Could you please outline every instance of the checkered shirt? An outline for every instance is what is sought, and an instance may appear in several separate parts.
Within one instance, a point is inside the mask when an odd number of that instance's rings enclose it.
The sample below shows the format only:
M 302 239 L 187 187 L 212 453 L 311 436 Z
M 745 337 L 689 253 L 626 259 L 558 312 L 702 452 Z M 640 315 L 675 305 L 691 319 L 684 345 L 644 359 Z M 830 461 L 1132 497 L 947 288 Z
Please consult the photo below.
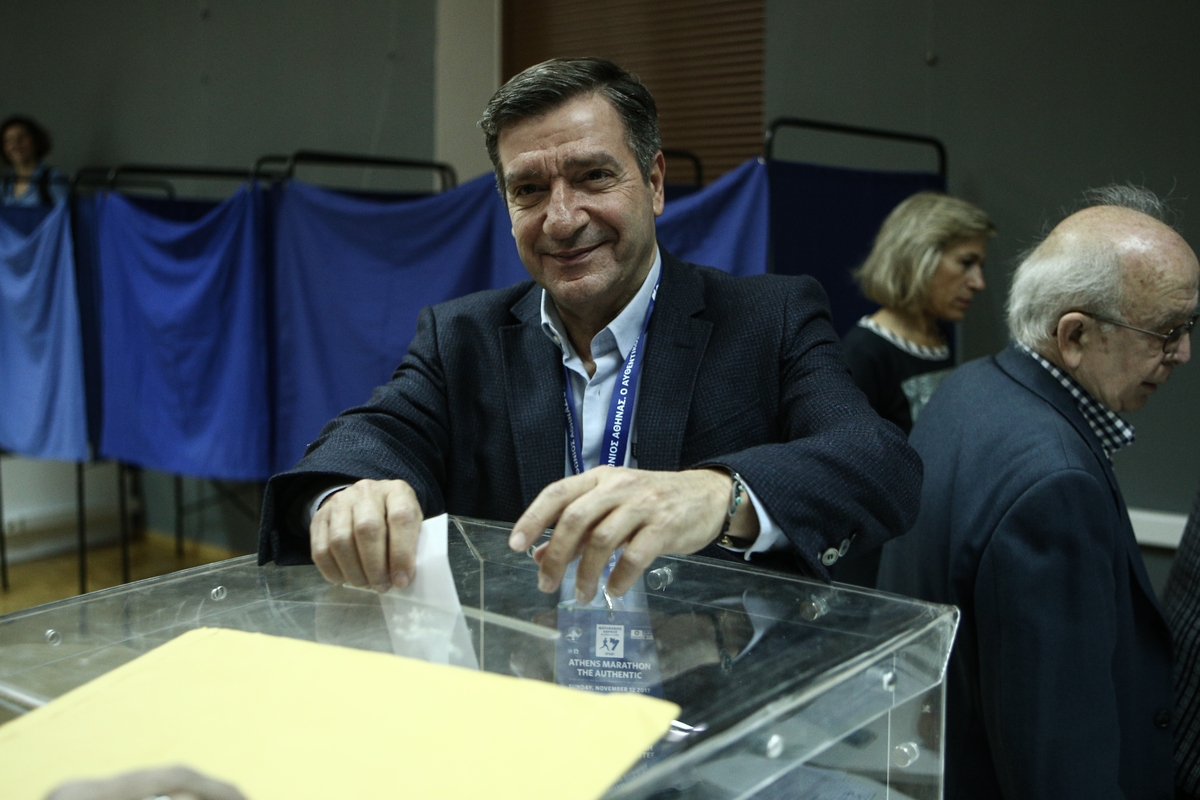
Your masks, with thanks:
M 1133 443 L 1135 436 L 1135 429 L 1115 413 L 1104 406 L 1093 397 L 1076 381 L 1047 359 L 1018 342 L 1018 348 L 1032 358 L 1048 371 L 1075 399 L 1080 412 L 1099 441 L 1107 456 L 1111 459 L 1111 455 L 1120 449 Z

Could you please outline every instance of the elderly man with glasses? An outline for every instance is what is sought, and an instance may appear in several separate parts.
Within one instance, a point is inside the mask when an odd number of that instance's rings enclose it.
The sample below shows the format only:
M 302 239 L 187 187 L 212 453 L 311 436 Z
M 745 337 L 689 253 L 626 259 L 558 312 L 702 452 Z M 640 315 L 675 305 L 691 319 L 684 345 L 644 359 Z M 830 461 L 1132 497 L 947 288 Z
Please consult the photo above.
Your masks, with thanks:
M 883 550 L 879 587 L 961 607 L 962 622 L 950 663 L 946 718 L 946 798 L 1168 798 L 1172 796 L 1171 640 L 1141 558 L 1109 457 L 1133 441 L 1134 429 L 1117 414 L 1138 410 L 1190 355 L 1200 271 L 1195 254 L 1179 234 L 1162 222 L 1162 205 L 1147 191 L 1123 185 L 1089 192 L 1089 206 L 1065 219 L 1026 257 L 1013 278 L 1007 319 L 1014 343 L 1002 353 L 967 364 L 945 381 L 920 416 L 910 439 L 926 465 L 921 510 L 915 528 Z

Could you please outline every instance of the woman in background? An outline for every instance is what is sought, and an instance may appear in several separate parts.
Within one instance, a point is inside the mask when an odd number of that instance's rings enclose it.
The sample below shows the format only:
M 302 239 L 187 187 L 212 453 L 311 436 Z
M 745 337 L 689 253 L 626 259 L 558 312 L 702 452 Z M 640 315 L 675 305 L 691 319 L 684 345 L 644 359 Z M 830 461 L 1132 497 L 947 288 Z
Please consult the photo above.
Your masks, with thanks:
M 983 271 L 987 241 L 997 230 L 987 214 L 971 203 L 936 192 L 921 192 L 903 201 L 889 214 L 878 233 L 871 254 L 854 275 L 864 294 L 883 308 L 862 320 L 843 338 L 843 352 L 854 379 L 876 412 L 908 433 L 928 399 L 955 364 L 943 324 L 962 321 L 976 292 L 986 287 Z M 880 556 L 878 549 L 855 559 L 843 559 L 831 571 L 835 580 L 874 587 Z
M 0 185 L 0 205 L 32 207 L 41 206 L 52 206 L 66 197 L 69 192 L 69 182 L 65 175 L 42 163 L 51 148 L 51 141 L 48 133 L 30 117 L 12 116 L 0 123 L 0 156 L 9 168 L 6 172 Z
M 995 235 L 995 225 L 981 209 L 965 201 L 935 192 L 921 192 L 903 201 L 889 214 L 878 233 L 871 254 L 854 275 L 864 294 L 883 308 L 862 320 L 844 337 L 843 352 L 855 380 L 878 413 L 908 433 L 923 406 L 954 364 L 943 324 L 962 321 L 975 293 L 986 287 L 983 271 L 988 237 Z

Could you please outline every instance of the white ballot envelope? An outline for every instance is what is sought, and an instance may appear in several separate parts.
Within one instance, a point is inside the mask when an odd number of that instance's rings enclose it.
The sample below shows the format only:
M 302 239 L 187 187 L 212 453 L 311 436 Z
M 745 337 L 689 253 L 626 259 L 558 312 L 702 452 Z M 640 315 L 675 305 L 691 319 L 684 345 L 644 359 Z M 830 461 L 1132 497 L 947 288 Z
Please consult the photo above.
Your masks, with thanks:
M 420 529 L 416 558 L 416 575 L 411 584 L 403 589 L 392 588 L 381 596 L 381 604 L 395 655 L 478 670 L 478 661 L 461 606 L 448 561 L 448 516 L 444 514 L 424 521 Z

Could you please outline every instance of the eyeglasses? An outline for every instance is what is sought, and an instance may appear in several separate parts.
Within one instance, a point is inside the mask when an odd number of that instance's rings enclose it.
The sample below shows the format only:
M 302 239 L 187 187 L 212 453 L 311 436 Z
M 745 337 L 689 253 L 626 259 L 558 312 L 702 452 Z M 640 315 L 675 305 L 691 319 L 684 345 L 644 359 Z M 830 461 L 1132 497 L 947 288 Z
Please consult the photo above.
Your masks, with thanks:
M 1082 313 L 1096 320 L 1126 328 L 1153 336 L 1162 340 L 1162 349 L 1165 354 L 1174 352 L 1183 336 L 1190 333 L 1197 323 L 1200 314 L 1193 314 L 1186 322 L 1171 329 L 1165 334 L 1145 329 L 1089 312 L 1083 311 Z

